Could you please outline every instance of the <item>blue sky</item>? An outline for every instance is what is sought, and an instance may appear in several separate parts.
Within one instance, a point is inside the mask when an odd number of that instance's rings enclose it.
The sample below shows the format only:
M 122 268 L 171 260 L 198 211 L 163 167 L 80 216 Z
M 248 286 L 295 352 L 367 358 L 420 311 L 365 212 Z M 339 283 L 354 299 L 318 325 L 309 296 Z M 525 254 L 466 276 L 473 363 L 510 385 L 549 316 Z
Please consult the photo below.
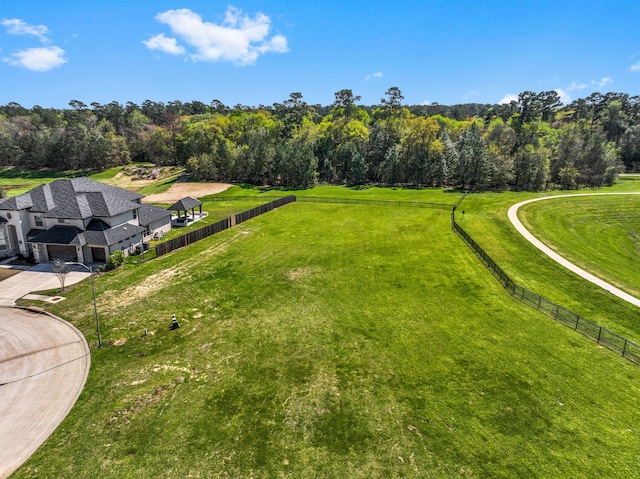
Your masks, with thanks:
M 399 86 L 407 104 L 438 103 L 497 103 L 526 90 L 538 91 L 557 90 L 566 102 L 600 90 L 640 94 L 640 1 L 429 1 L 326 0 L 322 2 L 237 0 L 227 2 L 191 0 L 152 1 L 0 0 L 0 105 L 15 101 L 23 105 L 63 108 L 73 99 L 88 103 L 196 100 L 209 104 L 215 98 L 228 105 L 268 105 L 286 100 L 291 92 L 301 92 L 306 103 L 331 104 L 335 92 L 347 88 L 362 97 L 361 104 L 378 104 L 388 87 Z

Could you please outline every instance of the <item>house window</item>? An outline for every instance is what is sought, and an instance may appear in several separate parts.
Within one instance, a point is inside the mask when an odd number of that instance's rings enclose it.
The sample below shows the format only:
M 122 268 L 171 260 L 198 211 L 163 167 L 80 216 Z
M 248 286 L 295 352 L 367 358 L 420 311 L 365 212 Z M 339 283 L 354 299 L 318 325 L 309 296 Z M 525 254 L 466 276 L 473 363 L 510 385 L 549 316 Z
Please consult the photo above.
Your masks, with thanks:
M 138 210 L 133 210 L 133 219 L 137 219 L 138 215 Z
M 4 229 L 2 228 L 0 228 L 0 250 L 5 250 L 8 248 L 7 241 L 7 240 Z
M 34 216 L 35 225 L 38 227 L 42 227 L 44 226 L 43 221 L 41 216 L 36 216 L 38 215 Z
M 10 219 L 12 218 L 12 214 L 8 212 L 7 214 L 7 218 Z
M 58 218 L 58 223 L 64 223 L 62 224 L 66 223 L 66 219 L 64 218 Z

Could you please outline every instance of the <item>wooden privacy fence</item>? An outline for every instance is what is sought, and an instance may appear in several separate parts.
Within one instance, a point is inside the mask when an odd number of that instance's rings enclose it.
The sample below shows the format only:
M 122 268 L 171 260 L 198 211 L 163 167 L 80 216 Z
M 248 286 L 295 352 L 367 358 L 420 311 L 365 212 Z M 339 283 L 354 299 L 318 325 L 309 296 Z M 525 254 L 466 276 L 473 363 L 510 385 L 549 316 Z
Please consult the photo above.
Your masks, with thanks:
M 229 228 L 279 207 L 290 203 L 296 201 L 296 197 L 292 195 L 278 198 L 270 202 L 240 213 L 199 229 L 190 232 L 160 244 L 156 246 L 156 256 L 162 256 L 170 252 L 206 238 Z
M 571 311 L 564 308 L 543 297 L 538 295 L 515 283 L 468 234 L 462 228 L 455 220 L 455 211 L 460 202 L 454 207 L 451 214 L 452 229 L 456 232 L 509 293 L 514 297 L 561 323 L 579 332 L 636 364 L 640 364 L 640 345 L 639 345 L 600 326 Z

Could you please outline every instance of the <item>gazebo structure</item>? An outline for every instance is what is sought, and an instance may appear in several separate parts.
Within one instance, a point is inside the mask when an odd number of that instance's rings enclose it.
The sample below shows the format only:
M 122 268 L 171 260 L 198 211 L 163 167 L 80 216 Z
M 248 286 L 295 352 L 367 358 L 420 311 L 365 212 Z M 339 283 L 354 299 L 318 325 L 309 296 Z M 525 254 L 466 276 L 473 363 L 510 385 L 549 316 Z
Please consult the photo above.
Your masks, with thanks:
M 186 226 L 206 216 L 208 214 L 202 212 L 202 202 L 191 197 L 185 197 L 170 206 L 167 210 L 178 213 L 172 216 L 172 223 L 176 226 Z M 198 213 L 194 212 L 197 207 L 198 209 Z

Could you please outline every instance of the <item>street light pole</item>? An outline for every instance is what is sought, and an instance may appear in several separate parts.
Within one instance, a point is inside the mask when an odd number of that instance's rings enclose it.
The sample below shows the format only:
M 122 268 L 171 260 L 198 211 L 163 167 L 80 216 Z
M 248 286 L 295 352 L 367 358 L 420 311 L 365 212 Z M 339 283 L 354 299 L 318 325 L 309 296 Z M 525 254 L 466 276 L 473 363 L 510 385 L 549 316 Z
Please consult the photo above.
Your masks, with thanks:
M 80 262 L 67 262 L 67 264 L 76 264 L 82 266 L 90 272 L 93 300 L 94 311 L 95 317 L 96 327 L 98 338 L 98 347 L 101 348 L 101 336 L 97 306 L 95 289 L 94 280 L 94 273 L 92 267 Z

